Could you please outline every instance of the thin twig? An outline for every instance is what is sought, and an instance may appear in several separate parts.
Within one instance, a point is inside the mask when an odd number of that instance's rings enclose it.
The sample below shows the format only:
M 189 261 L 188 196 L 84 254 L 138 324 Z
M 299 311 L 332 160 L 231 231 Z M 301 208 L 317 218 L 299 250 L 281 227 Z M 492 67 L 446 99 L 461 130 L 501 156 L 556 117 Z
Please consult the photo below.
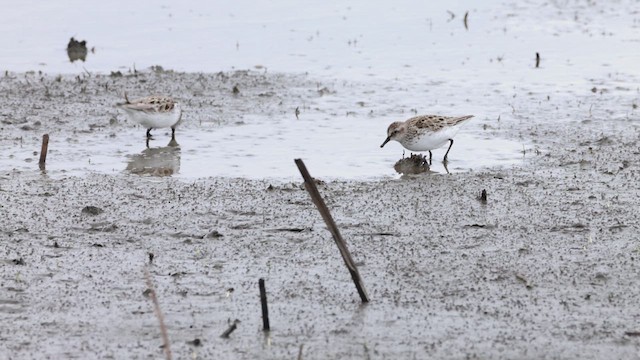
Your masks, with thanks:
M 305 186 L 331 233 L 335 242 L 338 247 L 344 262 L 348 269 L 362 301 L 364 303 L 369 302 L 368 296 L 357 268 L 332 216 L 317 189 L 315 182 L 309 173 L 304 163 L 301 159 L 294 159 L 295 162 L 305 182 Z
M 148 289 L 150 290 L 148 294 L 152 301 L 154 308 L 154 310 L 159 322 L 161 333 L 163 341 L 163 347 L 165 354 L 166 360 L 171 360 L 172 356 L 167 329 L 164 322 L 164 317 L 159 305 L 157 298 L 155 289 L 153 285 L 149 271 L 145 267 L 145 276 Z

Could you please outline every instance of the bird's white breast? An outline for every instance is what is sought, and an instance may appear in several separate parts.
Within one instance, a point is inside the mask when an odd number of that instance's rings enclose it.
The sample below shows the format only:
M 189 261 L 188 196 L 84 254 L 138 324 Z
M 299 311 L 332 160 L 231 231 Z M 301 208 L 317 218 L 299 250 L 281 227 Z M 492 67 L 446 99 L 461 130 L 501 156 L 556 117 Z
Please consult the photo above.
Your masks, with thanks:
M 400 143 L 407 149 L 413 151 L 424 151 L 436 149 L 441 147 L 448 143 L 449 139 L 453 139 L 459 130 L 460 126 L 446 128 L 434 133 L 432 132 L 424 132 L 412 138 L 406 138 Z

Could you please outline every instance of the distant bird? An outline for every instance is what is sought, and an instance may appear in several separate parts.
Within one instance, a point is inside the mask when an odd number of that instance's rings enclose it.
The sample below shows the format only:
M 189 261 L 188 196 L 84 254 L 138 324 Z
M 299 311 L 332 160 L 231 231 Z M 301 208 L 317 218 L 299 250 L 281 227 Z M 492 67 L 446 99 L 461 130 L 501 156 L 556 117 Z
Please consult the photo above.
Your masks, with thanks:
M 126 112 L 130 119 L 144 126 L 147 130 L 147 139 L 151 138 L 151 129 L 171 127 L 172 131 L 172 139 L 175 139 L 175 129 L 181 120 L 182 110 L 180 104 L 170 97 L 166 96 L 152 96 L 141 98 L 130 102 L 125 92 L 125 102 L 116 104 Z
M 399 142 L 405 148 L 412 151 L 429 151 L 429 160 L 431 163 L 432 155 L 431 150 L 441 147 L 450 141 L 449 147 L 444 157 L 446 163 L 448 154 L 453 144 L 453 138 L 457 133 L 461 127 L 471 119 L 473 115 L 457 117 L 450 117 L 438 115 L 424 115 L 411 118 L 405 121 L 394 122 L 388 127 L 386 140 L 382 143 L 381 148 L 385 146 L 389 141 L 394 140 Z

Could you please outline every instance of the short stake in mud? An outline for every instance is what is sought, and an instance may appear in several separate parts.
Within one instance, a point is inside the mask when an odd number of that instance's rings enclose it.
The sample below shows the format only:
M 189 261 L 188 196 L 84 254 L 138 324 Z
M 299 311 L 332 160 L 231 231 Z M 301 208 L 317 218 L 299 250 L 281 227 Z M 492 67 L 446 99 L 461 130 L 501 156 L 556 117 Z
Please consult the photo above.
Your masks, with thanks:
M 49 135 L 44 133 L 43 137 L 40 155 L 39 164 L 40 169 L 44 169 L 45 167 L 46 160 L 48 149 Z
M 326 224 L 333 237 L 335 242 L 350 273 L 357 290 L 363 303 L 369 302 L 368 296 L 358 270 L 344 241 L 340 233 L 336 224 L 333 219 L 316 186 L 314 181 L 307 170 L 304 162 L 300 159 L 294 159 L 295 162 L 305 182 L 305 186 Z
M 270 331 L 270 327 L 269 320 L 267 300 L 266 294 L 265 283 L 264 279 L 260 278 L 259 281 L 259 287 L 261 304 L 262 312 L 263 327 L 263 331 Z
M 155 289 L 153 285 L 149 271 L 145 267 L 145 276 L 147 285 L 149 292 L 148 292 L 153 304 L 155 313 L 158 320 L 163 341 L 163 349 L 165 353 L 166 360 L 172 360 L 172 353 L 170 347 L 169 339 L 167 329 L 164 322 L 164 317 L 159 305 Z
M 237 323 L 239 322 L 238 318 L 231 323 L 231 324 L 220 337 L 223 338 L 228 339 L 231 333 L 237 329 Z

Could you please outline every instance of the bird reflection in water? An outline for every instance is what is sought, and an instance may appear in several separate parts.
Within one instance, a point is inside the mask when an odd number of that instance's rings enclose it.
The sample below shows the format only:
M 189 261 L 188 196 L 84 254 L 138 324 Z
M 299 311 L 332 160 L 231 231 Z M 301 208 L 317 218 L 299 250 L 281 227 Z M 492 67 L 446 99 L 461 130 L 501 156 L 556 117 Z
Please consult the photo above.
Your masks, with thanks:
M 180 146 L 173 137 L 168 145 L 163 147 L 149 147 L 149 139 L 146 143 L 147 147 L 139 154 L 131 155 L 127 165 L 126 171 L 133 174 L 142 175 L 156 176 L 160 177 L 165 176 L 170 176 L 179 173 L 180 167 Z

